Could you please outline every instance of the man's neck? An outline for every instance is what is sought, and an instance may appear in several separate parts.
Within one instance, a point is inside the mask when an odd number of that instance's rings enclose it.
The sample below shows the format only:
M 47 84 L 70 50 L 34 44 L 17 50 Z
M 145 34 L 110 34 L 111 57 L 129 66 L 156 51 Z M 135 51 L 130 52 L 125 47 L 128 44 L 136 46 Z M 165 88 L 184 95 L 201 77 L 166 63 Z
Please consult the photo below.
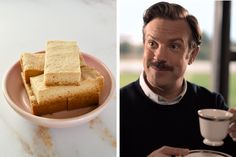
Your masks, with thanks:
M 183 90 L 184 84 L 184 79 L 182 78 L 178 79 L 175 83 L 167 86 L 153 87 L 147 80 L 145 76 L 144 79 L 146 83 L 152 91 L 158 95 L 159 95 L 166 99 L 166 101 L 171 101 L 175 99 Z

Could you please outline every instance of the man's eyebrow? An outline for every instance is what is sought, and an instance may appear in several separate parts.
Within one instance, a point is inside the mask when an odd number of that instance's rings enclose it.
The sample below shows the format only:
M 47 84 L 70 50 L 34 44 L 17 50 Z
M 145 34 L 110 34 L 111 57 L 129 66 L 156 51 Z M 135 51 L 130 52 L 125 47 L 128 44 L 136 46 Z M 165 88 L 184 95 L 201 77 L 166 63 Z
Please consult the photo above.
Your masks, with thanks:
M 174 39 L 170 39 L 169 42 L 179 42 L 177 41 L 184 43 L 184 40 L 180 38 L 172 38 Z
M 151 38 L 155 40 L 158 40 L 158 38 L 151 35 L 152 34 L 147 34 L 147 37 Z
M 174 38 L 172 39 L 167 40 L 170 42 L 179 42 L 184 43 L 184 40 L 181 38 Z M 155 36 L 150 35 L 152 34 L 147 34 L 147 38 L 150 38 L 154 40 L 158 41 L 158 38 Z

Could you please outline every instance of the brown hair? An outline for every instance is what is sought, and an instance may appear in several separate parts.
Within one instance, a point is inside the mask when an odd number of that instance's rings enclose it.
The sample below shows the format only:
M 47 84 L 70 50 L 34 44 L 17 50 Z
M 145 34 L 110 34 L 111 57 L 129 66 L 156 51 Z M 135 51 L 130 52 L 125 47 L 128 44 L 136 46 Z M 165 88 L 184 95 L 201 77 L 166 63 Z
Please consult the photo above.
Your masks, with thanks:
M 189 14 L 187 10 L 181 6 L 177 4 L 165 2 L 160 2 L 153 5 L 146 10 L 143 17 L 144 24 L 143 27 L 143 41 L 145 40 L 144 33 L 144 29 L 147 24 L 151 21 L 156 18 L 161 18 L 175 20 L 181 19 L 186 20 L 187 24 L 188 23 L 192 33 L 192 39 L 189 44 L 192 46 L 193 41 L 198 47 L 201 43 L 201 34 L 200 27 L 197 20 L 194 16 Z

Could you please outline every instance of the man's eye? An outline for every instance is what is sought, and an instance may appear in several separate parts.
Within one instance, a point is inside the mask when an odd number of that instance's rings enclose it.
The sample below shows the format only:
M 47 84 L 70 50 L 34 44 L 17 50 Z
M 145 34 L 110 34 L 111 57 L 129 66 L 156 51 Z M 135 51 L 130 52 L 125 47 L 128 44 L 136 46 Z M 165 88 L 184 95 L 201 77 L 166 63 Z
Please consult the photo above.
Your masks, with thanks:
M 170 43 L 169 48 L 173 50 L 178 50 L 180 47 L 180 45 L 175 43 L 171 44 Z
M 157 44 L 153 41 L 148 41 L 148 44 L 150 48 L 156 48 L 157 46 Z

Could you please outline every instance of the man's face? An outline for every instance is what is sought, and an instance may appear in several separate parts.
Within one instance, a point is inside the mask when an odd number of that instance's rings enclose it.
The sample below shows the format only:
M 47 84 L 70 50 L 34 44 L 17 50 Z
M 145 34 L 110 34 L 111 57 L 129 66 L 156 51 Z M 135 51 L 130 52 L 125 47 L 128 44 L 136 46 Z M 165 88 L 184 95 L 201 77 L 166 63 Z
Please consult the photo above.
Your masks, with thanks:
M 144 29 L 144 53 L 143 60 L 144 70 L 147 77 L 148 82 L 152 87 L 163 88 L 170 88 L 174 86 L 179 83 L 182 83 L 184 73 L 188 64 L 193 61 L 195 57 L 198 52 L 198 49 L 189 47 L 189 40 L 191 36 L 191 31 L 186 21 L 182 20 L 170 20 L 166 19 L 156 18 L 147 24 Z

